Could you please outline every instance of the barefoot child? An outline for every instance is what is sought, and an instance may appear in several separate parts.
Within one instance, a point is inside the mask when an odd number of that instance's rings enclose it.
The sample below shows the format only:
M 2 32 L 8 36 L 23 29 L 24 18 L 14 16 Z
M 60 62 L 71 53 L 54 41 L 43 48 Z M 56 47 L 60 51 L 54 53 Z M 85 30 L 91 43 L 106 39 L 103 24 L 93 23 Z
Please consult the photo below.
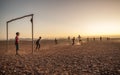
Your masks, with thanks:
M 20 55 L 18 54 L 19 46 L 19 37 L 20 33 L 18 32 L 16 32 L 15 42 L 16 50 L 16 55 Z

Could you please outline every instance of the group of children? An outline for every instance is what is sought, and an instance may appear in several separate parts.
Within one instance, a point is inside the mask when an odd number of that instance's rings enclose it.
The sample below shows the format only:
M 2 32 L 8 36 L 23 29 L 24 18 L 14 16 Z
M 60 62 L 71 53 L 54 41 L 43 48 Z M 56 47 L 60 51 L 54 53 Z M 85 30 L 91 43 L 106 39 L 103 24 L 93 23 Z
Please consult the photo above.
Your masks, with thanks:
M 15 42 L 16 50 L 16 55 L 19 55 L 18 51 L 19 49 L 19 37 L 20 33 L 18 32 L 16 32 Z M 40 43 L 41 37 L 39 37 L 39 38 L 36 42 L 36 50 L 39 50 L 40 48 Z M 72 41 L 72 45 L 76 44 L 75 43 L 75 37 L 73 37 Z M 80 34 L 78 37 L 80 43 L 81 39 Z M 58 44 L 58 42 L 56 38 L 55 39 L 55 44 Z M 70 36 L 68 39 L 70 40 Z
M 16 50 L 16 55 L 20 55 L 18 54 L 19 46 L 19 37 L 20 33 L 18 32 L 16 32 L 15 42 Z M 41 37 L 39 37 L 39 38 L 36 42 L 36 50 L 39 50 L 40 48 L 40 43 Z M 80 44 L 82 42 L 81 37 L 82 36 L 78 35 L 78 40 Z M 75 37 L 73 37 L 72 40 L 72 45 L 76 44 L 75 43 Z M 55 44 L 58 44 L 58 42 L 56 38 L 55 38 L 54 42 L 55 40 Z M 68 36 L 68 40 L 70 40 L 70 36 Z M 100 42 L 102 39 L 102 37 L 100 37 Z M 89 38 L 87 38 L 87 41 L 89 41 Z M 107 38 L 107 40 L 110 40 L 110 38 Z M 92 39 L 95 41 L 95 38 Z
M 20 33 L 18 32 L 16 32 L 15 42 L 16 50 L 16 55 L 19 55 L 18 51 L 19 49 L 19 37 Z M 39 50 L 40 48 L 40 43 L 41 37 L 39 37 L 39 38 L 36 42 L 36 50 Z M 72 45 L 76 44 L 75 43 L 75 37 L 73 37 L 72 40 Z M 80 44 L 81 39 L 80 35 L 78 36 L 79 42 Z M 55 38 L 54 42 L 55 40 L 55 44 L 58 44 L 58 42 L 56 38 Z M 70 37 L 68 37 L 68 40 L 70 40 Z

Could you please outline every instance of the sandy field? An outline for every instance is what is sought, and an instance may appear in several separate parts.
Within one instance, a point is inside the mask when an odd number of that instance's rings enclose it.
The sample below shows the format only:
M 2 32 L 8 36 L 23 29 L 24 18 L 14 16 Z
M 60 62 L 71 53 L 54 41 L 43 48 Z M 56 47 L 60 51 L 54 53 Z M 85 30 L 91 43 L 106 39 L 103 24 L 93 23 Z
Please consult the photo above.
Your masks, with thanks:
M 34 47 L 34 52 L 35 53 L 31 54 L 31 42 L 23 41 L 20 42 L 20 48 L 19 52 L 20 56 L 17 55 L 16 57 L 15 52 L 15 47 L 13 42 L 9 42 L 9 48 L 10 49 L 6 50 L 6 45 L 4 41 L 1 41 L 0 44 L 0 75 L 120 75 L 120 42 L 106 41 L 96 41 L 84 42 L 81 44 L 76 43 L 73 47 L 70 43 L 67 43 L 70 41 L 63 42 L 63 43 L 58 41 L 58 44 L 56 45 L 55 46 L 54 41 L 41 41 L 41 49 L 38 51 L 35 50 L 35 44 Z

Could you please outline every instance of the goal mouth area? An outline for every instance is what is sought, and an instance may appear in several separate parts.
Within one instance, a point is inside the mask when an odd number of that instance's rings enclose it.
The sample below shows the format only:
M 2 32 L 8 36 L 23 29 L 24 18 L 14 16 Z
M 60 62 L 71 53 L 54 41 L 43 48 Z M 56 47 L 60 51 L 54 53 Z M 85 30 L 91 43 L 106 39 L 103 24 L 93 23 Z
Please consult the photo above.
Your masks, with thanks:
M 6 22 L 6 44 L 7 42 L 6 46 L 6 50 L 8 50 L 8 43 L 9 45 L 8 40 L 8 24 L 14 21 L 25 18 L 26 17 L 31 17 L 30 22 L 31 20 L 31 28 L 32 34 L 31 32 L 32 36 L 32 54 L 33 52 L 33 47 L 34 39 L 33 41 L 34 36 L 32 35 L 34 35 L 33 30 L 33 18 L 34 14 L 30 14 L 28 15 L 27 15 L 20 17 L 12 19 Z

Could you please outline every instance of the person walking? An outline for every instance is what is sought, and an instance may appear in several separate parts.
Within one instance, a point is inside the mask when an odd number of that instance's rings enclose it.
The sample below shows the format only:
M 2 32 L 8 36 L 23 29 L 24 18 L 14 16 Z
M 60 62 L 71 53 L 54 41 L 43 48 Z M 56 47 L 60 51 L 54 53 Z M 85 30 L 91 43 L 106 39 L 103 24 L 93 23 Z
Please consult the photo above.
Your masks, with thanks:
M 39 38 L 36 42 L 36 50 L 39 50 L 40 49 L 40 45 L 41 37 L 39 37 Z

